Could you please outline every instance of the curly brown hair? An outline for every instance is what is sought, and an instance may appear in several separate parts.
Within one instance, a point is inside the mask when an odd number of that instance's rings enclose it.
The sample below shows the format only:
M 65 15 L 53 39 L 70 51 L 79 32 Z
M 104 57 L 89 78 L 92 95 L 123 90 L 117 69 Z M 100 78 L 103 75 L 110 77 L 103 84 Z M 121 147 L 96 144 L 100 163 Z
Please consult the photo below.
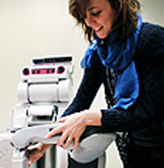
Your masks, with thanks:
M 117 11 L 117 15 L 112 26 L 112 31 L 118 28 L 119 27 L 121 31 L 120 32 L 121 37 L 125 39 L 126 38 L 132 33 L 134 32 L 137 26 L 138 17 L 137 15 L 140 11 L 141 6 L 138 0 L 106 0 L 110 3 L 111 7 Z M 91 39 L 94 38 L 94 32 L 91 28 L 87 26 L 84 20 L 85 18 L 86 8 L 90 1 L 91 0 L 69 0 L 69 11 L 72 16 L 76 19 L 77 23 L 77 25 L 81 25 L 84 32 L 86 38 L 91 42 Z

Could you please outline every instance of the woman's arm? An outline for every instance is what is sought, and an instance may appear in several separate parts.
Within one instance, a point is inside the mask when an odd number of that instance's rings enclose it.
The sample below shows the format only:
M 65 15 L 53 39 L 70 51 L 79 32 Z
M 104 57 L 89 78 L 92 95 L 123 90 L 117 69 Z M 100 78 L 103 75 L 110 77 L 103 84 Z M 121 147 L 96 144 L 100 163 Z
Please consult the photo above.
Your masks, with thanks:
M 75 97 L 72 102 L 69 106 L 65 111 L 62 116 L 64 116 L 72 114 L 76 112 L 79 112 L 89 108 L 102 82 L 102 81 L 97 71 L 97 69 L 93 68 L 87 68 L 89 69 L 85 69 L 83 78 L 75 96 Z M 99 66 L 98 64 L 97 66 Z
M 87 108 L 88 110 L 102 82 L 102 80 L 97 70 L 97 69 L 99 62 L 96 66 L 95 64 L 96 68 L 92 68 L 85 69 L 84 77 L 83 78 L 81 84 L 73 101 L 71 104 L 66 110 L 62 116 L 57 122 L 61 122 L 64 124 L 63 125 L 57 128 L 52 130 L 45 138 L 49 138 L 54 135 L 58 133 L 62 133 L 62 135 L 57 145 L 61 146 L 65 149 L 69 146 L 73 139 L 74 141 L 74 147 L 76 150 L 81 135 L 84 131 L 86 127 L 87 126 L 91 125 L 100 126 L 101 124 L 101 113 L 100 111 L 96 111 L 86 110 Z
M 163 104 L 164 96 L 164 28 L 158 27 L 148 24 L 144 24 L 139 40 L 138 47 L 136 51 L 135 60 L 137 70 L 139 77 L 140 89 L 140 93 L 138 98 L 135 104 L 127 110 L 116 109 L 114 110 L 109 109 L 105 110 L 101 110 L 102 112 L 102 132 L 125 131 L 132 131 L 142 129 L 148 127 L 156 121 L 160 119 L 163 114 L 164 108 L 164 102 Z

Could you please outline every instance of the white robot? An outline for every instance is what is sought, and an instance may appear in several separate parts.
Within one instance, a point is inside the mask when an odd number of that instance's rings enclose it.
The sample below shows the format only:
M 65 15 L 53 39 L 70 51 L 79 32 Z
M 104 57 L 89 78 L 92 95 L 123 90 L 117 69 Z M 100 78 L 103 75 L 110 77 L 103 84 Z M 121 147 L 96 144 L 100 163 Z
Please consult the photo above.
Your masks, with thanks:
M 67 106 L 72 96 L 72 84 L 73 86 L 72 77 L 73 70 L 72 57 L 70 56 L 50 56 L 52 57 L 36 58 L 32 59 L 32 65 L 24 67 L 21 71 L 21 80 L 18 85 L 18 91 L 17 89 L 19 103 L 13 108 L 12 127 L 11 131 L 7 134 L 0 134 L 0 168 L 24 168 L 28 167 L 27 163 L 26 150 L 28 143 L 33 143 L 34 138 L 36 142 L 35 135 L 31 129 L 35 127 L 39 129 L 40 125 L 53 124 L 55 121 L 61 114 Z M 60 148 L 53 146 L 50 152 L 50 156 L 55 157 L 55 163 L 53 158 L 51 162 L 52 163 L 51 167 L 60 168 L 66 168 L 68 163 L 67 162 L 67 152 Z M 33 166 L 38 168 L 44 165 L 45 159 L 43 159 Z M 24 145 L 22 142 L 22 146 L 16 146 L 17 143 L 13 141 L 27 142 Z M 24 131 L 23 136 L 18 136 L 20 130 Z M 45 133 L 44 130 L 39 133 L 42 135 Z M 16 147 L 14 148 L 11 147 L 10 143 Z M 27 134 L 27 130 L 31 130 L 30 133 Z M 32 134 L 33 138 L 32 140 L 31 136 Z M 44 138 L 42 136 L 42 141 Z M 55 144 L 55 140 L 54 143 L 50 144 Z M 43 132 L 43 134 L 40 133 Z M 38 165 L 41 164 L 41 166 Z
M 25 67 L 21 72 L 21 80 L 18 85 L 18 99 L 20 103 L 14 108 L 13 113 L 13 128 L 16 129 L 38 124 L 42 124 L 53 123 L 61 114 L 68 104 L 72 96 L 72 78 L 71 76 L 73 72 L 72 57 L 54 57 L 52 58 L 39 58 L 33 59 L 33 65 L 29 67 Z M 71 70 L 69 70 L 68 66 L 71 66 Z
M 45 162 L 48 158 L 51 164 L 50 168 L 68 168 L 68 151 L 71 157 L 78 162 L 83 163 L 90 162 L 96 158 L 99 158 L 97 168 L 105 168 L 105 163 L 104 152 L 113 140 L 115 138 L 115 134 L 100 134 L 98 127 L 87 128 L 81 138 L 78 148 L 76 150 L 68 150 L 72 149 L 72 145 L 70 145 L 69 149 L 66 151 L 61 148 L 55 146 L 59 139 L 60 135 L 56 135 L 48 140 L 45 140 L 45 136 L 49 131 L 58 126 L 59 125 L 54 123 L 56 120 L 62 113 L 67 106 L 72 96 L 72 76 L 71 76 L 73 72 L 72 57 L 66 56 L 62 56 L 58 57 L 54 57 L 38 58 L 33 59 L 33 65 L 28 67 L 23 68 L 21 72 L 21 80 L 18 85 L 18 99 L 20 103 L 13 108 L 13 117 L 12 128 L 9 134 L 0 134 L 0 168 L 28 168 L 27 160 L 27 147 L 31 144 L 35 143 L 40 142 L 47 144 L 54 144 L 52 148 L 47 153 L 49 152 L 48 157 L 44 157 L 39 161 L 31 166 L 34 168 L 44 168 Z
M 37 125 L 50 124 L 54 123 L 56 120 L 62 113 L 67 106 L 72 96 L 72 87 L 73 85 L 72 76 L 73 71 L 72 58 L 71 56 L 53 56 L 55 57 L 35 58 L 33 60 L 33 65 L 24 67 L 21 72 L 21 80 L 18 85 L 18 99 L 20 104 L 16 105 L 13 111 L 13 123 L 12 127 L 15 133 L 19 129 L 33 127 Z M 53 146 L 50 151 L 53 158 L 56 156 L 55 162 L 51 160 L 52 166 L 50 167 L 63 168 L 67 167 L 67 153 L 60 148 Z M 38 164 L 34 167 L 40 168 L 38 167 L 44 167 L 43 164 L 45 165 L 45 158 L 43 158 L 36 163 Z M 32 132 L 29 134 L 32 135 Z M 33 136 L 37 134 L 35 133 Z

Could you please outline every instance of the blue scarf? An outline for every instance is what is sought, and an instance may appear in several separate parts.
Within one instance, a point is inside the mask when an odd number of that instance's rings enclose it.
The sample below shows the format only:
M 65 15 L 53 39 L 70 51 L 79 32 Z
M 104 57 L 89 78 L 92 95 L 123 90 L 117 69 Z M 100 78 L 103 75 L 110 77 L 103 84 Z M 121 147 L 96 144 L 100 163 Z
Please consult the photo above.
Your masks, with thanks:
M 115 98 L 119 100 L 118 101 L 113 107 L 113 108 L 117 108 L 118 107 L 126 110 L 129 106 L 133 105 L 137 98 L 139 94 L 139 83 L 138 76 L 133 58 L 136 48 L 138 40 L 138 38 L 142 25 L 142 18 L 140 14 L 138 14 L 138 25 L 134 33 L 131 35 L 124 41 L 120 38 L 119 39 L 119 35 L 118 31 L 115 31 L 111 33 L 107 42 L 106 48 L 104 49 L 105 44 L 104 46 L 105 41 L 97 38 L 93 41 L 93 44 L 89 46 L 82 60 L 81 64 L 82 68 L 89 68 L 89 67 L 100 59 L 103 65 L 108 68 L 113 69 L 115 70 L 117 74 L 117 78 L 115 92 Z

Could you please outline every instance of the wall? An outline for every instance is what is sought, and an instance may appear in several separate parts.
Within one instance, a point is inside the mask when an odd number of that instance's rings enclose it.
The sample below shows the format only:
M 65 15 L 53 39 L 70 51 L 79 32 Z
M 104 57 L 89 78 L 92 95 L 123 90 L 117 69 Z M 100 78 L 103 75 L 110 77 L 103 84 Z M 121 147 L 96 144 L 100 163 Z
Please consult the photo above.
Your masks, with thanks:
M 33 57 L 48 55 L 58 55 L 69 54 L 73 55 L 75 67 L 74 80 L 74 89 L 75 91 L 81 79 L 82 73 L 80 66 L 80 61 L 87 45 L 87 44 L 83 37 L 81 29 L 75 26 L 75 22 L 68 13 L 68 0 L 1 0 L 0 5 L 0 78 L 1 83 L 0 86 L 0 131 L 4 132 L 7 129 L 11 127 L 12 112 L 12 108 L 18 103 L 17 98 L 17 85 L 20 79 L 20 70 L 26 65 L 30 65 Z M 144 20 L 164 25 L 163 11 L 164 1 L 160 0 L 156 1 L 152 0 L 140 0 L 143 5 L 142 11 Z M 108 150 L 107 168 L 117 168 L 121 167 L 114 144 Z M 102 102 L 103 96 L 102 89 L 99 94 L 99 98 L 96 98 L 93 108 L 105 107 L 104 102 Z
M 68 15 L 68 11 L 67 7 L 68 1 L 55 0 L 23 0 L 25 1 L 18 0 L 1 0 L 0 9 L 0 59 L 1 57 L 0 66 L 1 85 L 0 90 L 0 112 L 1 116 L 0 121 L 0 132 L 10 127 L 11 123 L 11 110 L 17 102 L 17 85 L 20 79 L 20 70 L 26 65 L 31 65 L 31 61 L 33 57 L 38 57 L 46 55 L 57 55 L 72 54 L 74 57 L 75 68 L 74 79 L 75 87 L 79 79 L 79 71 L 78 73 L 79 65 L 79 59 L 83 54 L 85 46 L 85 41 L 83 40 L 83 36 L 79 28 L 75 28 L 75 23 L 73 19 Z

